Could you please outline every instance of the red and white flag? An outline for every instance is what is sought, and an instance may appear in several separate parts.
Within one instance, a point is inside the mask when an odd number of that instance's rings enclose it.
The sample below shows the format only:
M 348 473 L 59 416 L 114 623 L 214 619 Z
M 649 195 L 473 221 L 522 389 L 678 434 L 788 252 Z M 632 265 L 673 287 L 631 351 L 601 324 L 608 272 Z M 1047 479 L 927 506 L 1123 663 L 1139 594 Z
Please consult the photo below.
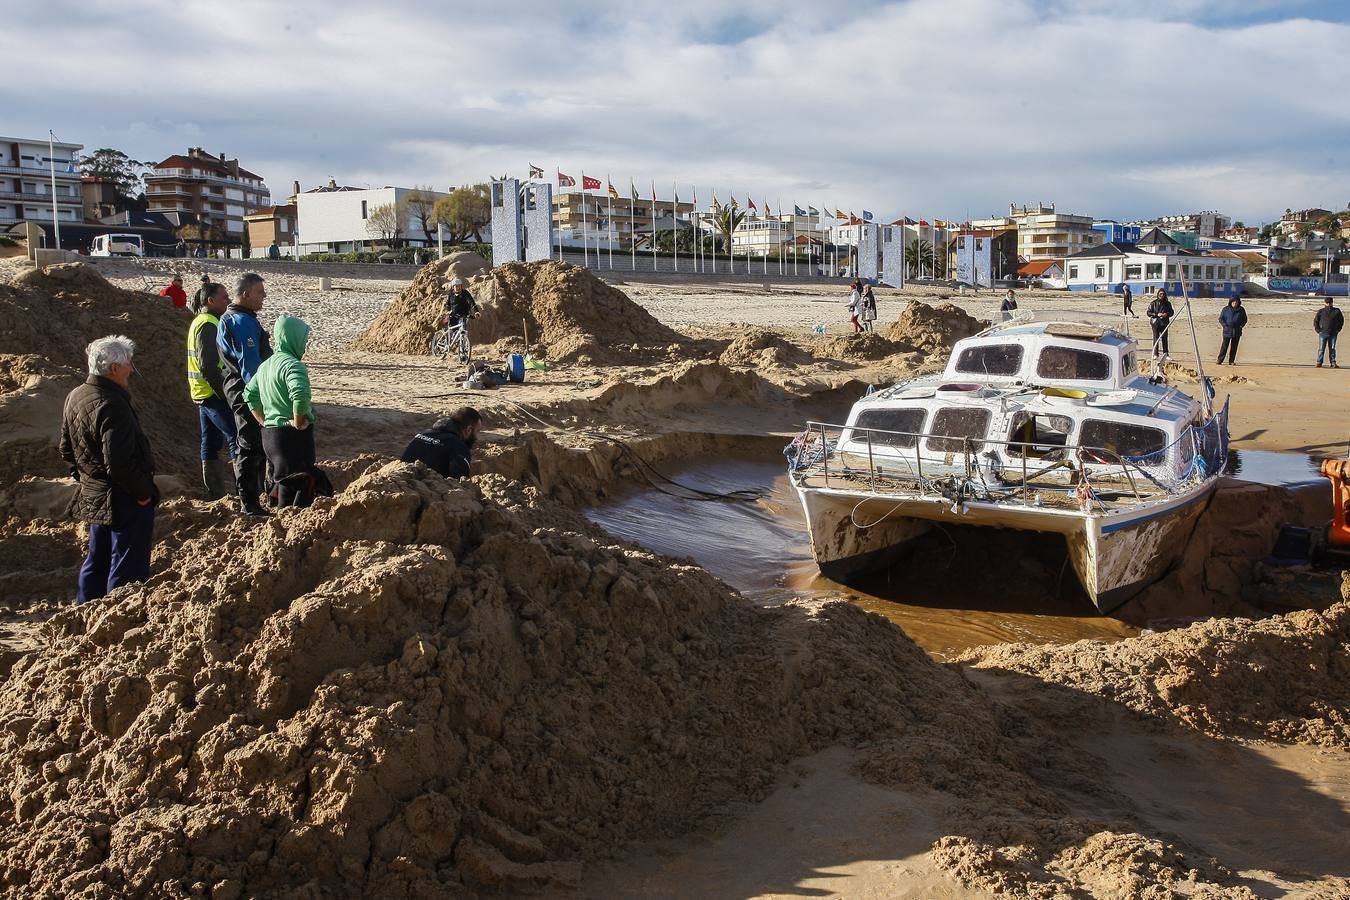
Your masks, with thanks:
M 582 178 L 582 190 L 600 190 L 602 186 L 601 180 L 586 176 L 583 173 Z
M 558 171 L 557 174 L 557 182 L 559 187 L 570 187 L 575 186 L 576 182 L 574 178 Z
M 747 195 L 747 206 L 748 210 L 753 211 L 757 211 L 757 208 L 752 199 Z

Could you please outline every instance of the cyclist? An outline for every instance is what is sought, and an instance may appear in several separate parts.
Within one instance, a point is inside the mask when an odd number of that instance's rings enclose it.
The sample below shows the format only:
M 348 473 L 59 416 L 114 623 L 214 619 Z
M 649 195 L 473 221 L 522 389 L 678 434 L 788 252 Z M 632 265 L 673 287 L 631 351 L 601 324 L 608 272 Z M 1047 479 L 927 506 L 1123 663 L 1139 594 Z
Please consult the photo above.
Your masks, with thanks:
M 457 276 L 450 281 L 450 290 L 445 302 L 446 323 L 452 330 L 462 323 L 467 327 L 467 319 L 478 315 L 479 307 L 474 298 L 465 287 L 465 280 Z

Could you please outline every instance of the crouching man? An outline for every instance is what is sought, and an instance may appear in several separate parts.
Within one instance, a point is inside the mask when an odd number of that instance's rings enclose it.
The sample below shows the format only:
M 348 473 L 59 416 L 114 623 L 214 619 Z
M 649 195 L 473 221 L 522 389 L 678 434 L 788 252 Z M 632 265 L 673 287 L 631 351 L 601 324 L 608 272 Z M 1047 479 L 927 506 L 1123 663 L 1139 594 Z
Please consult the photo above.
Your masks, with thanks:
M 446 477 L 463 478 L 470 474 L 471 452 L 480 430 L 482 417 L 476 410 L 470 407 L 461 407 L 450 416 L 437 419 L 429 430 L 416 434 L 400 457 L 403 462 L 422 462 L 429 468 Z
M 97 339 L 87 346 L 88 379 L 69 393 L 64 405 L 59 451 L 79 483 L 73 510 L 76 518 L 89 523 L 88 553 L 79 573 L 77 604 L 101 598 L 120 585 L 148 579 L 157 491 L 154 482 L 154 463 L 151 449 L 130 399 L 129 380 L 135 370 L 132 360 L 136 347 L 129 337 L 115 335 Z

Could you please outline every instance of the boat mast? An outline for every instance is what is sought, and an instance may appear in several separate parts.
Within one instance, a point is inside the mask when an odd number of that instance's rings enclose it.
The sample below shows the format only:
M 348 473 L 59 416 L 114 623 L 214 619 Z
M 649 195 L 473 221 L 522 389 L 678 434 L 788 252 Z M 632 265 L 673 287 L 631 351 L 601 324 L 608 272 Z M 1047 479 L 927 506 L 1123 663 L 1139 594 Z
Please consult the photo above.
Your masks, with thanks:
M 1206 379 L 1203 359 L 1198 346 L 1198 336 L 1194 324 L 1191 302 L 1186 284 L 1186 266 L 1179 262 L 1177 267 L 1179 279 L 1188 319 L 1188 323 L 1192 337 L 1194 351 L 1200 377 L 1200 383 L 1206 416 L 1212 415 L 1213 411 L 1209 387 Z

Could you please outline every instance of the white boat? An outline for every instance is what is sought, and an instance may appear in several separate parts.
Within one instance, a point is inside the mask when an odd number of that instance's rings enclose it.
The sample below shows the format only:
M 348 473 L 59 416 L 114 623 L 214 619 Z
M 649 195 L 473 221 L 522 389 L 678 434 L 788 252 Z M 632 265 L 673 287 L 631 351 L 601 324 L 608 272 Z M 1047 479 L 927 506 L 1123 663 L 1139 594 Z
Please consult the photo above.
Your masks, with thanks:
M 1214 411 L 1210 383 L 1202 377 L 1199 400 L 1157 378 L 1141 374 L 1136 340 L 1111 325 L 1059 321 L 1036 322 L 1024 317 L 957 342 L 944 373 L 912 379 L 862 397 L 842 424 L 813 422 L 788 446 L 791 479 L 803 505 L 815 558 L 823 574 L 840 581 L 902 561 L 913 542 L 939 522 L 1061 534 L 1083 588 L 1101 612 L 1110 612 L 1165 574 L 1178 558 L 1224 467 L 1228 445 L 1227 404 Z

